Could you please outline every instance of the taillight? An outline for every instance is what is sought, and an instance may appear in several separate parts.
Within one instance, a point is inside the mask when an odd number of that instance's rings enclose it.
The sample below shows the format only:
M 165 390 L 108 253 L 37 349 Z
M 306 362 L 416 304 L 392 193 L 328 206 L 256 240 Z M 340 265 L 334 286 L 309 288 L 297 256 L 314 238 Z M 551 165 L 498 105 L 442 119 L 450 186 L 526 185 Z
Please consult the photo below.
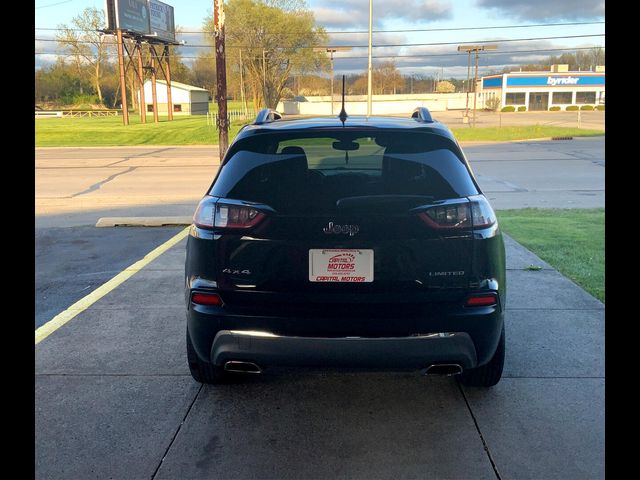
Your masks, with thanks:
M 213 228 L 214 223 L 214 219 L 215 199 L 206 195 L 199 203 L 196 210 L 194 214 L 193 221 L 195 225 L 201 228 L 205 228 L 209 229 Z
M 262 212 L 250 206 L 229 204 L 218 201 L 211 197 L 207 196 L 200 201 L 193 218 L 194 224 L 200 228 L 211 229 L 215 228 L 238 229 L 247 229 L 255 226 L 263 220 L 266 215 Z
M 265 214 L 254 208 L 249 206 L 217 203 L 215 208 L 214 225 L 217 228 L 244 229 L 250 228 L 261 222 L 264 218 Z
M 440 229 L 445 228 L 467 228 L 471 227 L 470 214 L 468 202 L 459 204 L 435 206 L 427 209 L 419 214 L 420 218 L 431 227 Z
M 223 305 L 222 299 L 218 294 L 212 293 L 194 292 L 191 296 L 191 301 L 196 304 L 214 306 L 219 306 Z
M 441 229 L 466 228 L 484 228 L 493 225 L 496 221 L 496 217 L 494 212 L 489 203 L 484 196 L 480 195 L 469 197 L 470 202 L 453 204 L 437 205 L 426 209 L 418 215 L 426 224 L 434 228 Z
M 492 306 L 498 304 L 498 299 L 497 294 L 493 293 L 486 294 L 476 294 L 469 297 L 466 302 L 466 306 L 472 307 L 483 306 Z
M 496 223 L 496 215 L 486 198 L 482 195 L 477 195 L 468 198 L 471 200 L 471 206 L 473 218 L 473 228 L 482 228 L 491 226 Z

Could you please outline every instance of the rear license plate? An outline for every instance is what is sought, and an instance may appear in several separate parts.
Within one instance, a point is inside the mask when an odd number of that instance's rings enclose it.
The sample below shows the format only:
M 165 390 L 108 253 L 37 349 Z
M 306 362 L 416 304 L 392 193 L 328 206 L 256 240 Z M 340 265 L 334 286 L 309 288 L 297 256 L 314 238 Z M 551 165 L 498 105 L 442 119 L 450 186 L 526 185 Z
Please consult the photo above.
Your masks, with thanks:
M 309 280 L 312 282 L 372 282 L 374 278 L 373 271 L 373 249 L 309 249 Z

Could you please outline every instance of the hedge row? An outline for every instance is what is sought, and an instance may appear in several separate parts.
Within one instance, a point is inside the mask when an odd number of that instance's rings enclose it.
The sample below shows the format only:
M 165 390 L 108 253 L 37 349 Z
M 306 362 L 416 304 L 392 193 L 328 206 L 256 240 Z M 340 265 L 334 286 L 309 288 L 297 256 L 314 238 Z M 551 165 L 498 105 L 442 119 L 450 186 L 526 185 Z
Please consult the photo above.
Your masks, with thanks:
M 584 105 L 580 106 L 574 105 L 569 105 L 564 109 L 567 111 L 576 111 L 580 110 L 585 111 L 594 111 L 592 110 L 604 111 L 606 106 L 602 105 L 593 106 L 591 105 Z M 516 112 L 516 107 L 512 105 L 506 106 L 501 109 L 501 112 Z M 563 109 L 559 106 L 553 106 L 549 108 L 549 111 L 560 111 Z M 526 110 L 526 106 L 518 106 L 517 111 L 521 112 Z

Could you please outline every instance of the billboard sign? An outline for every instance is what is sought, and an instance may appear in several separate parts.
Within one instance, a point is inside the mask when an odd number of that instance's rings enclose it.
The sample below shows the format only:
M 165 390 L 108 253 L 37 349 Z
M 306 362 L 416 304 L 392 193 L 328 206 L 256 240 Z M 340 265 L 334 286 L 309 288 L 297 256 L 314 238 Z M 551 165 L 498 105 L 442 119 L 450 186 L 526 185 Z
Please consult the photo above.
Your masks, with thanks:
M 107 24 L 109 29 L 120 29 L 143 35 L 150 35 L 150 25 L 149 5 L 147 0 L 105 0 L 105 8 L 107 19 Z
M 174 11 L 173 7 L 157 0 L 149 0 L 149 5 L 150 31 L 152 35 L 157 36 L 158 39 L 168 41 L 175 42 L 175 34 Z

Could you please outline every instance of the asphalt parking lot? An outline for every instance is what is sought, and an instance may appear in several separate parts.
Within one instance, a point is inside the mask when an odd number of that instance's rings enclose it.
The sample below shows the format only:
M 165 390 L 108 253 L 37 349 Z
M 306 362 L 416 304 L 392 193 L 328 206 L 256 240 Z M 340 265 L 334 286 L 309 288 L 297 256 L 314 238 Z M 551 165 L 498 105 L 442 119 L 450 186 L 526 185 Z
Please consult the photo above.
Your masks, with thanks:
M 242 384 L 202 387 L 191 379 L 186 365 L 184 339 L 185 321 L 183 295 L 184 239 L 36 345 L 36 477 L 44 479 L 137 478 L 456 478 L 598 479 L 604 477 L 604 305 L 512 240 L 508 240 L 507 356 L 503 380 L 488 391 L 458 386 L 454 378 L 428 378 L 409 374 L 300 371 L 291 370 L 269 371 Z M 217 150 L 211 147 L 130 147 L 117 149 L 36 149 L 36 328 L 182 230 L 178 228 L 94 228 L 97 218 L 110 215 L 190 215 L 217 169 Z M 541 141 L 462 145 L 484 191 L 497 209 L 526 207 L 604 207 L 604 141 L 604 137 L 564 141 Z M 544 267 L 539 271 L 523 270 L 530 264 Z
M 235 385 L 201 386 L 190 378 L 184 355 L 185 316 L 182 296 L 184 239 L 36 346 L 36 477 L 44 479 L 95 478 L 149 479 L 244 478 L 461 478 L 595 479 L 604 477 L 604 306 L 515 242 L 508 241 L 507 353 L 504 377 L 496 387 L 487 391 L 459 386 L 454 378 L 428 378 L 410 374 L 274 371 Z M 544 267 L 539 271 L 523 270 L 531 264 Z

